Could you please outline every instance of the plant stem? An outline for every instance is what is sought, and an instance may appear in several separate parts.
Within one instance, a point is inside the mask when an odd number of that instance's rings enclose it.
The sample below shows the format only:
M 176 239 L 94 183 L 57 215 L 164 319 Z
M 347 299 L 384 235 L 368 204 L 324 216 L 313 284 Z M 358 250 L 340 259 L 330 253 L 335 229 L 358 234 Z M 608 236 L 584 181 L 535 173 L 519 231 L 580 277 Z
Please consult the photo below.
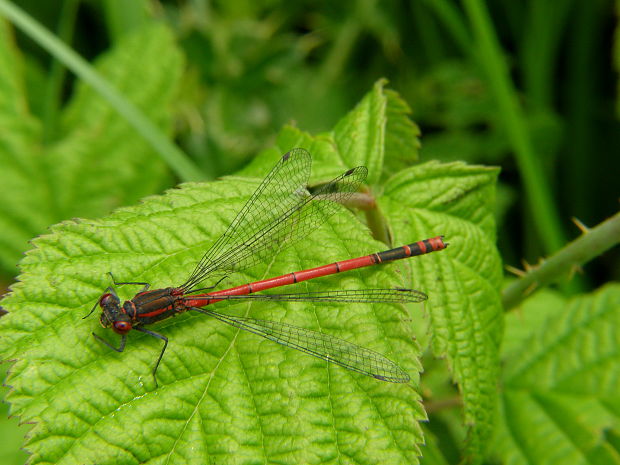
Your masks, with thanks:
M 45 89 L 45 93 L 43 111 L 43 140 L 50 143 L 55 137 L 58 124 L 58 115 L 60 107 L 62 88 L 66 72 L 66 69 L 59 60 L 54 58 L 51 64 Z M 79 3 L 79 0 L 65 0 L 62 5 L 58 30 L 58 34 L 62 42 L 71 43 L 74 30 L 75 20 Z
M 541 163 L 534 150 L 528 133 L 525 115 L 518 102 L 516 91 L 511 83 L 508 70 L 490 20 L 488 12 L 480 0 L 464 0 L 464 6 L 470 20 L 478 49 L 479 62 L 486 73 L 492 91 L 499 107 L 498 117 L 503 119 L 505 129 L 513 147 L 524 185 L 526 196 L 536 229 L 546 253 L 551 253 L 559 249 L 565 241 L 564 235 L 544 171 Z
M 552 110 L 554 93 L 553 88 L 556 84 L 553 73 L 557 70 L 558 50 L 562 36 L 567 30 L 567 19 L 575 0 L 560 0 L 553 2 L 531 2 L 527 7 L 527 18 L 525 23 L 528 33 L 524 35 L 520 53 L 523 69 L 524 87 L 528 102 L 534 109 L 548 111 Z
M 544 261 L 539 265 L 527 271 L 522 277 L 505 288 L 502 294 L 502 301 L 505 309 L 508 310 L 516 306 L 529 295 L 537 289 L 557 281 L 563 276 L 574 271 L 579 267 L 620 242 L 620 212 L 588 231 L 548 259 Z
M 179 148 L 174 145 L 162 131 L 158 128 L 132 103 L 126 99 L 102 76 L 85 60 L 22 10 L 7 0 L 0 0 L 0 15 L 4 16 L 21 29 L 43 48 L 55 57 L 80 78 L 98 92 L 151 146 L 154 150 L 183 181 L 198 180 L 202 177 L 201 171 Z
M 467 29 L 457 7 L 450 0 L 423 0 L 426 7 L 433 10 L 435 14 L 451 36 L 454 41 L 461 49 L 463 55 L 471 54 L 471 35 Z

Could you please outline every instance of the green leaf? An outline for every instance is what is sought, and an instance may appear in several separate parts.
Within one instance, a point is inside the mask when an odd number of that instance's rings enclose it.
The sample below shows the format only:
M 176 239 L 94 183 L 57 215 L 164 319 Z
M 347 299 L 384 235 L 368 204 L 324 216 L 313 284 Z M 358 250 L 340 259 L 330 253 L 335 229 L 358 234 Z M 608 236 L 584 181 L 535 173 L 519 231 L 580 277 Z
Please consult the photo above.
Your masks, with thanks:
M 422 450 L 422 458 L 420 462 L 423 465 L 448 465 L 450 462 L 446 460 L 444 454 L 445 452 L 439 447 L 437 439 L 432 433 L 425 429 L 425 444 Z
M 19 65 L 20 56 L 11 44 L 8 32 L 3 28 L 5 39 L 0 46 L 0 63 L 5 63 L 0 74 L 0 120 L 7 136 L 0 148 L 0 196 L 4 199 L 0 208 L 0 227 L 5 231 L 0 246 L 0 264 L 8 271 L 15 265 L 30 238 L 44 231 L 49 224 L 76 216 L 99 216 L 122 204 L 131 203 L 159 189 L 169 181 L 166 168 L 143 140 L 135 135 L 135 131 L 94 91 L 84 85 L 78 85 L 75 96 L 63 115 L 63 129 L 56 142 L 41 147 L 39 123 L 28 113 Z M 100 60 L 97 68 L 165 132 L 170 132 L 172 125 L 169 106 L 176 92 L 182 67 L 182 59 L 170 33 L 158 25 L 127 36 L 115 49 Z
M 620 430 L 620 396 L 618 388 L 620 371 L 620 284 L 610 284 L 592 294 L 580 296 L 566 302 L 558 302 L 546 309 L 549 313 L 546 322 L 531 314 L 540 311 L 542 300 L 549 302 L 548 297 L 537 295 L 524 304 L 520 312 L 511 312 L 507 325 L 524 325 L 530 333 L 530 338 L 523 338 L 520 351 L 513 346 L 507 355 L 502 394 L 500 400 L 500 419 L 494 451 L 503 463 L 516 464 L 620 464 L 620 451 L 617 447 Z
M 417 393 L 420 351 L 408 321 L 422 311 L 419 306 L 345 304 L 314 306 L 291 303 L 220 305 L 220 311 L 279 321 L 331 334 L 388 355 L 412 376 L 411 386 L 382 383 L 229 327 L 202 315 L 183 314 L 160 323 L 153 328 L 171 340 L 158 372 L 159 388 L 155 388 L 151 372 L 162 342 L 143 334 L 130 334 L 125 352 L 116 353 L 90 337 L 92 331 L 118 345 L 117 335 L 99 327 L 95 314 L 82 320 L 111 282 L 108 270 L 120 281 L 146 281 L 156 288 L 183 282 L 200 256 L 224 230 L 281 153 L 298 144 L 311 150 L 315 163 L 310 182 L 318 184 L 355 165 L 367 164 L 382 172 L 385 148 L 365 144 L 385 132 L 390 99 L 375 86 L 362 105 L 379 113 L 362 116 L 359 106 L 339 124 L 341 138 L 349 131 L 350 147 L 342 151 L 332 132 L 315 137 L 289 126 L 280 133 L 276 147 L 261 154 L 239 176 L 212 183 L 185 185 L 103 219 L 63 222 L 36 240 L 22 263 L 20 280 L 1 304 L 11 313 L 0 319 L 1 358 L 17 359 L 7 382 L 13 387 L 8 397 L 13 414 L 35 424 L 25 447 L 33 453 L 32 463 L 266 463 L 312 463 L 322 461 L 404 464 L 417 463 L 423 438 L 419 422 L 427 418 Z M 494 382 L 487 341 L 497 339 L 500 326 L 492 297 L 500 277 L 492 243 L 493 223 L 488 214 L 496 171 L 459 164 L 443 165 L 433 163 L 403 171 L 389 181 L 378 201 L 400 243 L 408 243 L 444 232 L 453 245 L 446 251 L 391 265 L 351 272 L 298 284 L 296 291 L 412 286 L 430 294 L 436 346 L 447 352 L 465 396 L 466 418 L 474 425 L 472 437 L 485 438 L 479 409 L 487 405 L 487 385 Z M 352 214 L 344 208 L 300 246 L 285 250 L 271 261 L 225 281 L 220 288 L 385 249 Z M 480 345 L 472 355 L 462 343 L 448 340 L 455 335 Z M 141 287 L 128 285 L 118 288 L 122 298 L 131 298 Z M 382 122 L 357 131 L 354 122 L 366 119 Z M 468 323 L 453 328 L 457 316 Z
M 408 243 L 413 239 L 444 235 L 450 245 L 446 252 L 411 261 L 412 278 L 417 287 L 430 295 L 426 306 L 431 316 L 432 348 L 435 355 L 446 358 L 463 397 L 465 423 L 470 427 L 468 453 L 475 458 L 481 456 L 492 429 L 495 413 L 498 371 L 498 349 L 502 333 L 502 312 L 499 293 L 502 276 L 501 261 L 495 246 L 495 228 L 493 216 L 495 182 L 498 169 L 465 165 L 461 163 L 442 164 L 431 162 L 408 169 L 388 181 L 380 205 L 391 223 L 396 243 Z
M 8 418 L 8 406 L 5 402 L 0 405 L 0 462 L 4 465 L 20 465 L 25 463 L 28 457 L 24 451 L 20 449 L 23 438 L 29 428 L 24 425 L 19 426 L 17 418 Z M 0 379 L 4 379 L 8 366 L 5 364 L 0 367 Z M 3 399 L 8 390 L 5 386 L 0 386 L 0 395 Z
M 529 299 L 522 305 L 522 309 L 508 313 L 504 336 L 502 342 L 502 359 L 520 357 L 525 344 L 527 344 L 532 335 L 532 330 L 543 326 L 546 321 L 552 318 L 563 318 L 566 302 L 565 298 L 560 292 L 547 289 L 541 289 L 534 297 Z
M 11 313 L 0 321 L 4 344 L 2 358 L 19 357 L 7 382 L 14 387 L 9 397 L 15 415 L 36 423 L 26 447 L 34 453 L 33 462 L 74 463 L 146 463 L 166 459 L 175 462 L 209 463 L 209 458 L 229 463 L 279 461 L 300 463 L 351 456 L 360 462 L 415 463 L 422 434 L 417 421 L 425 417 L 417 393 L 407 385 L 392 385 L 358 375 L 234 329 L 202 316 L 182 315 L 157 326 L 171 341 L 159 371 L 160 388 L 155 390 L 150 371 L 160 347 L 159 341 L 133 333 L 124 353 L 116 354 L 89 337 L 93 330 L 113 341 L 114 335 L 104 333 L 94 316 L 82 320 L 110 281 L 105 273 L 111 269 L 118 280 L 145 280 L 157 287 L 184 281 L 191 265 L 227 226 L 257 183 L 237 178 L 209 184 L 189 184 L 99 221 L 68 222 L 54 227 L 51 234 L 38 238 L 22 264 L 21 280 L 2 304 Z M 257 304 L 231 306 L 224 311 L 289 322 L 345 338 L 394 357 L 417 380 L 417 349 L 405 325 L 399 323 L 406 313 L 402 307 L 387 305 L 339 305 L 312 307 L 307 305 Z M 308 245 L 280 254 L 277 261 L 242 277 L 240 281 L 260 278 L 381 249 L 343 208 L 343 213 L 315 233 Z M 397 270 L 387 267 L 366 272 L 342 274 L 318 283 L 299 284 L 298 290 L 400 286 Z M 127 298 L 139 289 L 126 286 L 120 289 Z
M 119 117 L 116 111 L 91 88 L 83 84 L 78 87 L 74 98 L 66 110 L 63 119 L 63 139 L 53 147 L 48 157 L 50 170 L 58 169 L 51 178 L 52 187 L 64 219 L 70 216 L 64 211 L 80 208 L 77 214 L 93 216 L 92 209 L 102 213 L 109 211 L 110 206 L 135 202 L 144 196 L 159 190 L 169 180 L 165 164 L 156 157 L 145 140 L 136 136 L 135 130 Z M 123 38 L 111 53 L 98 60 L 97 69 L 110 80 L 124 96 L 139 108 L 166 133 L 170 133 L 172 128 L 171 107 L 179 85 L 183 62 L 181 54 L 175 45 L 173 35 L 164 26 L 150 26 Z
M 352 166 L 359 164 L 365 164 L 369 171 L 368 181 L 372 184 L 377 182 L 382 174 L 385 150 L 385 136 L 387 121 L 387 102 L 388 98 L 385 92 L 384 87 L 386 80 L 382 79 L 375 84 L 373 88 L 350 113 L 335 126 L 332 136 L 338 151 Z M 365 155 L 361 160 L 360 155 Z
M 387 98 L 387 121 L 385 141 L 385 164 L 384 171 L 386 175 L 395 174 L 411 165 L 419 159 L 420 140 L 419 142 L 420 131 L 416 124 L 409 117 L 411 110 L 406 102 L 395 92 L 389 89 L 385 91 Z

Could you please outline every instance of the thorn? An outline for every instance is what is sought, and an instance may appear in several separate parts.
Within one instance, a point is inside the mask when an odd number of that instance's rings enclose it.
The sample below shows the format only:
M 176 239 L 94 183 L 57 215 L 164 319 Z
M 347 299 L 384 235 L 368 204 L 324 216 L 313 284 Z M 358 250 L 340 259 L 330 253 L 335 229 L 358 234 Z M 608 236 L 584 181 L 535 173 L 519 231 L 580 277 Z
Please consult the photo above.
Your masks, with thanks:
M 522 265 L 525 271 L 528 272 L 532 270 L 534 268 L 524 259 L 522 259 Z
M 537 282 L 533 282 L 528 288 L 526 288 L 523 294 L 526 297 L 533 293 L 536 289 L 538 287 L 538 283 Z
M 576 264 L 573 264 L 570 269 L 569 271 L 568 278 L 571 279 L 575 276 L 574 275 L 578 273 L 578 274 L 583 275 L 584 272 L 582 267 Z
M 587 226 L 582 223 L 578 218 L 574 217 L 572 219 L 573 222 L 582 233 L 583 234 L 587 234 L 590 230 Z
M 511 265 L 505 265 L 504 268 L 509 272 L 519 277 L 524 277 L 526 274 L 526 272 L 518 268 L 514 267 Z

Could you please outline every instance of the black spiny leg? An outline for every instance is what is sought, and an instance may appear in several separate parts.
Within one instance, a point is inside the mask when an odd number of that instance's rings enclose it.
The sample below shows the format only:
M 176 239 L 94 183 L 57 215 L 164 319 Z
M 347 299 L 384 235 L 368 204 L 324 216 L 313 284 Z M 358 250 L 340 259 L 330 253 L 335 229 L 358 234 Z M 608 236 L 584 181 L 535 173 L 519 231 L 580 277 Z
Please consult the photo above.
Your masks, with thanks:
M 168 339 L 167 337 L 144 328 L 138 327 L 134 327 L 133 329 L 144 333 L 156 338 L 160 339 L 164 341 L 164 345 L 160 354 L 158 358 L 152 373 L 155 381 L 156 387 L 158 387 L 158 383 L 156 377 L 156 372 L 161 361 L 168 344 Z
M 108 272 L 108 273 L 111 277 L 113 281 L 114 285 L 118 286 L 121 285 L 142 285 L 145 287 L 139 292 L 144 292 L 148 290 L 150 288 L 150 284 L 145 282 L 116 282 L 116 281 L 112 273 L 113 272 Z
M 112 345 L 104 339 L 94 333 L 92 333 L 93 337 L 97 340 L 105 345 L 111 349 L 116 351 L 120 353 L 124 351 L 126 340 L 126 335 L 122 335 L 121 338 L 120 344 L 118 348 Z

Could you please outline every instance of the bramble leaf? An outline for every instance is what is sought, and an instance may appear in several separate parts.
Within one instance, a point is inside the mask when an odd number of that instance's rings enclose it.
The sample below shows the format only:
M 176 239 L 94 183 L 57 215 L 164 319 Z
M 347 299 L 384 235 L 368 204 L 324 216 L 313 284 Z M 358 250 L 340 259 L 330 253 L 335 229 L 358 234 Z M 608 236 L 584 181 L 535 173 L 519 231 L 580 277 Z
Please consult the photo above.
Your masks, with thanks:
M 118 354 L 91 338 L 92 331 L 116 345 L 119 337 L 99 326 L 96 315 L 83 319 L 111 283 L 108 270 L 120 281 L 146 281 L 154 288 L 179 285 L 204 252 L 225 229 L 281 153 L 298 144 L 310 150 L 314 158 L 313 183 L 323 182 L 355 164 L 375 166 L 380 180 L 386 150 L 366 141 L 380 141 L 389 120 L 390 99 L 376 87 L 368 98 L 377 104 L 359 106 L 334 133 L 312 136 L 292 127 L 283 129 L 275 148 L 266 151 L 238 176 L 211 183 L 189 183 L 99 220 L 68 221 L 52 227 L 49 234 L 38 237 L 22 262 L 20 280 L 1 304 L 11 313 L 0 319 L 2 338 L 1 359 L 16 359 L 8 379 L 13 414 L 35 423 L 25 447 L 32 453 L 31 463 L 267 463 L 311 463 L 325 461 L 403 464 L 417 463 L 423 438 L 419 421 L 426 418 L 418 393 L 420 351 L 409 323 L 412 314 L 422 312 L 419 306 L 347 304 L 316 305 L 289 303 L 218 304 L 221 312 L 279 321 L 324 332 L 386 354 L 411 374 L 411 385 L 390 384 L 360 375 L 224 325 L 203 315 L 182 314 L 151 327 L 171 340 L 158 372 L 159 389 L 150 374 L 162 342 L 146 335 L 129 333 L 126 351 Z M 486 387 L 496 379 L 488 347 L 496 339 L 500 326 L 494 307 L 478 309 L 478 303 L 492 303 L 498 276 L 492 241 L 493 224 L 486 213 L 496 172 L 488 169 L 431 163 L 402 171 L 383 186 L 375 184 L 378 200 L 399 242 L 410 243 L 432 235 L 445 234 L 451 245 L 447 250 L 395 264 L 364 269 L 297 284 L 294 291 L 366 288 L 413 287 L 429 293 L 438 349 L 447 351 L 466 399 L 466 415 L 475 420 L 472 436 L 483 439 L 485 423 L 478 410 L 488 404 Z M 298 246 L 284 251 L 266 263 L 225 279 L 220 288 L 382 250 L 388 247 L 372 239 L 365 225 L 345 208 Z M 444 328 L 481 346 L 477 352 L 469 353 L 464 342 L 451 342 Z M 363 138 L 351 141 L 345 152 L 333 140 L 337 131 L 340 137 Z M 128 285 L 118 288 L 122 298 L 131 298 L 141 287 Z M 457 329 L 451 318 L 467 316 Z M 479 362 L 473 374 L 459 372 Z M 380 114 L 359 116 L 365 107 Z M 356 126 L 361 120 L 375 123 Z M 471 394 L 475 386 L 482 394 Z
M 500 258 L 495 247 L 495 226 L 493 216 L 494 190 L 498 169 L 466 165 L 461 163 L 441 164 L 432 162 L 412 167 L 391 178 L 386 184 L 381 204 L 392 225 L 396 242 L 400 243 L 412 237 L 430 237 L 443 234 L 450 245 L 447 254 L 437 254 L 430 263 L 424 260 L 411 261 L 412 276 L 430 296 L 427 305 L 431 319 L 432 348 L 435 356 L 445 357 L 462 394 L 465 424 L 470 427 L 468 453 L 473 457 L 481 457 L 492 430 L 495 414 L 498 370 L 499 366 L 498 351 L 502 333 L 502 310 L 499 295 L 502 274 Z
M 181 283 L 201 254 L 226 227 L 257 183 L 237 178 L 209 184 L 189 184 L 99 221 L 68 222 L 54 227 L 51 234 L 38 238 L 22 265 L 21 280 L 2 304 L 11 313 L 0 321 L 4 347 L 2 358 L 19 357 L 7 382 L 14 387 L 9 397 L 14 413 L 29 421 L 37 421 L 26 447 L 34 453 L 33 463 L 49 462 L 146 463 L 163 459 L 172 462 L 208 463 L 208 456 L 229 463 L 246 459 L 306 463 L 320 456 L 356 455 L 359 461 L 415 462 L 421 437 L 417 421 L 425 417 L 417 393 L 407 385 L 392 385 L 349 372 L 251 335 L 242 333 L 203 316 L 183 315 L 158 325 L 156 329 L 171 341 L 158 373 L 160 388 L 156 390 L 150 372 L 161 344 L 152 338 L 131 333 L 126 351 L 118 355 L 89 337 L 92 330 L 114 342 L 116 336 L 98 327 L 96 316 L 82 320 L 105 288 L 111 284 L 106 272 L 112 270 L 118 280 L 150 281 L 155 287 Z M 415 378 L 419 367 L 414 356 L 417 352 L 405 325 L 401 324 L 405 309 L 390 305 L 344 305 L 258 304 L 223 307 L 222 311 L 261 318 L 279 320 L 332 334 L 393 356 Z M 310 243 L 278 255 L 278 260 L 226 286 L 357 255 L 379 248 L 352 216 L 345 211 L 314 234 Z M 385 268 L 374 271 L 345 274 L 316 283 L 300 284 L 296 290 L 401 286 L 396 269 Z M 126 286 L 118 290 L 127 298 L 139 289 Z
M 387 119 L 385 143 L 384 171 L 386 175 L 395 174 L 417 162 L 419 158 L 420 140 L 419 142 L 420 131 L 416 124 L 409 117 L 411 110 L 406 102 L 393 90 L 387 89 L 385 92 L 388 98 L 387 109 Z
M 28 239 L 43 231 L 45 227 L 53 222 L 51 217 L 50 200 L 46 195 L 43 183 L 44 175 L 38 163 L 38 152 L 37 141 L 42 133 L 39 123 L 29 114 L 27 109 L 22 74 L 22 63 L 6 22 L 0 19 L 0 127 L 2 134 L 0 145 L 0 196 L 3 200 L 0 205 L 0 267 L 12 273 L 22 251 L 26 248 Z
M 514 337 L 514 342 L 521 341 L 520 349 L 513 343 L 506 355 L 506 369 L 502 383 L 503 389 L 499 402 L 500 420 L 493 453 L 505 464 L 620 464 L 620 452 L 617 446 L 620 435 L 620 397 L 618 387 L 620 373 L 620 285 L 610 284 L 591 294 L 577 297 L 565 302 L 543 295 L 533 297 L 526 302 L 520 312 L 512 312 L 508 318 L 509 325 L 526 327 L 521 332 L 529 331 L 531 337 Z M 546 321 L 542 321 L 536 314 L 541 308 L 545 304 Z

